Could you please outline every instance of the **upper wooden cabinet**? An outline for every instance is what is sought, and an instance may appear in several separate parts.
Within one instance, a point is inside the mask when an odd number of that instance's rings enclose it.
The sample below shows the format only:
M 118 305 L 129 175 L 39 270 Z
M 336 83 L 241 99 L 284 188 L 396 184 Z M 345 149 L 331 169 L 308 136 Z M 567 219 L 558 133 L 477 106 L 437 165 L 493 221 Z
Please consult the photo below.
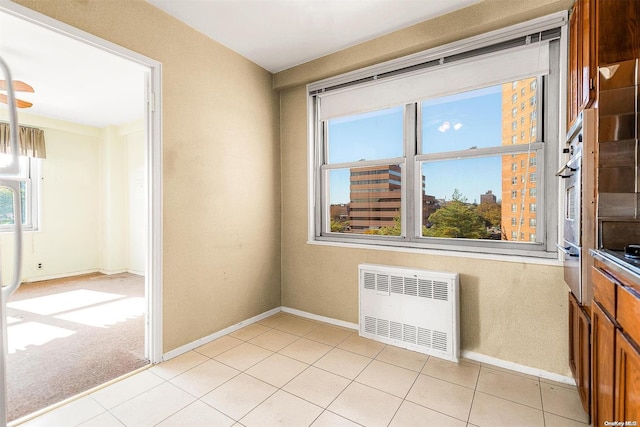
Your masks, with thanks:
M 569 128 L 582 109 L 590 107 L 596 97 L 597 47 L 596 36 L 597 32 L 596 17 L 596 0 L 576 0 L 570 18 L 569 71 L 568 83 L 569 87 L 568 94 L 568 126 Z
M 597 70 L 599 66 L 627 60 L 634 59 L 640 56 L 640 0 L 576 0 L 570 16 L 569 38 L 568 79 L 568 109 L 567 128 L 569 128 L 582 110 L 591 106 L 597 99 Z

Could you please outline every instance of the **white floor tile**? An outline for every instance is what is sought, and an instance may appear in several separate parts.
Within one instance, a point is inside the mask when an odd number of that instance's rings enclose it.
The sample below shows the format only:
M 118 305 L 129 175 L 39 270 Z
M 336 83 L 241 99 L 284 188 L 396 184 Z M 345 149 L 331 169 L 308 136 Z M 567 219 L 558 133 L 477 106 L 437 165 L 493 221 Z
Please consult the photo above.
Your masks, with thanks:
M 240 420 L 241 424 L 248 427 L 269 427 L 273 426 L 288 427 L 294 427 L 309 426 L 323 411 L 321 408 L 306 401 L 281 390 L 271 396 L 256 408 Z
M 180 389 L 172 384 L 166 382 L 110 410 L 111 413 L 127 426 L 143 427 L 152 426 L 162 421 L 195 401 L 195 397 Z
M 163 421 L 156 426 L 161 427 L 187 427 L 228 427 L 233 425 L 235 421 L 200 401 L 196 401 Z
M 236 420 L 238 420 L 255 408 L 270 396 L 277 391 L 277 388 L 246 374 L 242 373 L 232 379 L 201 398 L 202 401 L 215 408 Z
M 63 406 L 27 422 L 21 425 L 21 427 L 38 427 L 67 426 L 72 426 L 80 424 L 89 420 L 106 411 L 101 405 L 100 405 L 90 396 L 86 396 L 71 402 Z
M 107 409 L 112 408 L 144 392 L 161 384 L 164 380 L 148 370 L 147 370 L 124 379 L 103 389 L 99 390 L 91 395 L 97 402 Z
M 201 397 L 232 378 L 237 375 L 239 371 L 215 360 L 208 360 L 208 361 L 195 367 L 188 371 L 170 380 L 170 382 L 185 391 L 197 397 Z

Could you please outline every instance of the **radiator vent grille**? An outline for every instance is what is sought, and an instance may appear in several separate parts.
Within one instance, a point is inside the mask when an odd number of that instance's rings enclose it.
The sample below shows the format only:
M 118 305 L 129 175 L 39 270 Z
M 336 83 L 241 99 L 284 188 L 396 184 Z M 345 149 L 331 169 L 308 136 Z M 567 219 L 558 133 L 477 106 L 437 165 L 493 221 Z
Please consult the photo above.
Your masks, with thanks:
M 369 338 L 444 358 L 450 360 L 457 361 L 459 352 L 458 313 L 458 274 L 412 269 L 365 264 L 360 266 L 360 335 Z

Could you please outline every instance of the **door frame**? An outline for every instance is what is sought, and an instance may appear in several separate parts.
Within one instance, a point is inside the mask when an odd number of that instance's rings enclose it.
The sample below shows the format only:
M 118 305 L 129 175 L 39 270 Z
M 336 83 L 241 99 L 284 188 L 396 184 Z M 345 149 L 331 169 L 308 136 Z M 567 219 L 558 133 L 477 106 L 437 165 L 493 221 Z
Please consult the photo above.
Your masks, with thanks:
M 160 62 L 98 37 L 28 8 L 6 0 L 0 0 L 0 12 L 7 13 L 63 35 L 70 37 L 93 47 L 118 56 L 146 67 L 144 120 L 145 138 L 146 189 L 147 199 L 146 203 L 147 211 L 145 284 L 146 306 L 145 337 L 145 354 L 152 364 L 162 362 L 162 153 L 161 88 L 162 66 Z

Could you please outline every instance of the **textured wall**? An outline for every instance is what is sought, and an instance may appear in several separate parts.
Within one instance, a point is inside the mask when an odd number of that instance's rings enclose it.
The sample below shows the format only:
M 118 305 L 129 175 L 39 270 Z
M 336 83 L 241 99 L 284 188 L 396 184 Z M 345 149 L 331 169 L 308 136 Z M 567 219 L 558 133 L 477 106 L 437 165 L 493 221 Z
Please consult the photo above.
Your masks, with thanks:
M 18 0 L 20 4 L 161 62 L 163 67 L 162 93 L 163 135 L 163 348 L 166 352 L 280 305 L 280 182 L 278 112 L 278 96 L 272 89 L 272 75 L 256 65 L 142 0 L 73 0 Z
M 532 367 L 570 376 L 567 359 L 567 293 L 559 263 L 535 264 L 457 257 L 452 253 L 444 252 L 440 255 L 333 247 L 307 244 L 307 127 L 305 83 L 406 54 L 568 8 L 572 1 L 486 1 L 458 12 L 364 43 L 317 60 L 276 74 L 275 84 L 281 91 L 282 237 L 282 305 L 354 323 L 358 323 L 357 267 L 359 263 L 374 263 L 459 272 L 461 276 L 461 341 L 463 349 Z

